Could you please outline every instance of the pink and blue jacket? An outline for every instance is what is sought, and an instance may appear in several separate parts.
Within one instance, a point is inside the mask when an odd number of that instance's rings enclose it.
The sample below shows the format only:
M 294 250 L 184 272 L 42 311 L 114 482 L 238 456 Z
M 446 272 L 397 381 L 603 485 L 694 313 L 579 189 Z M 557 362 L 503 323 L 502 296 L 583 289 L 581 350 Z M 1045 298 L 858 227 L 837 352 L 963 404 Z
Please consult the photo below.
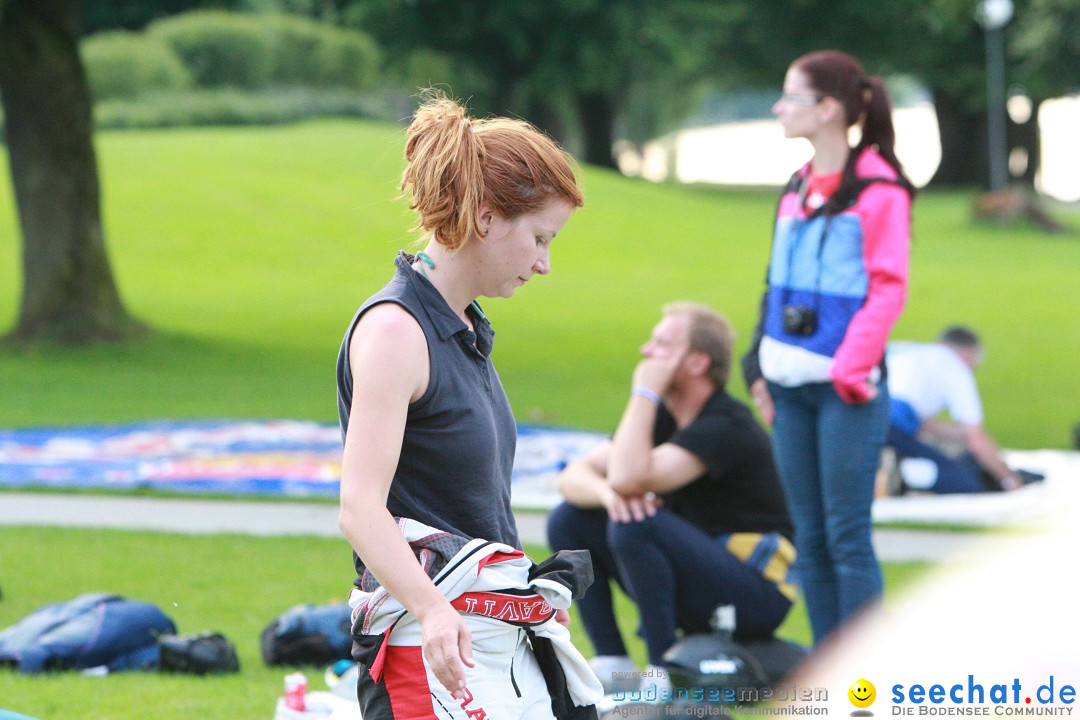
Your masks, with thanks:
M 827 214 L 820 209 L 808 214 L 802 206 L 800 191 L 810 166 L 799 169 L 779 200 L 763 314 L 755 344 L 756 356 L 743 366 L 749 384 L 760 374 L 770 381 L 788 387 L 831 381 L 843 399 L 856 402 L 866 400 L 865 381 L 878 382 L 888 334 L 903 309 L 907 287 L 911 197 L 894 168 L 873 149 L 863 150 L 855 166 L 861 187 L 852 204 L 837 213 Z M 785 332 L 782 311 L 786 304 L 811 308 L 817 313 L 817 330 L 808 336 Z

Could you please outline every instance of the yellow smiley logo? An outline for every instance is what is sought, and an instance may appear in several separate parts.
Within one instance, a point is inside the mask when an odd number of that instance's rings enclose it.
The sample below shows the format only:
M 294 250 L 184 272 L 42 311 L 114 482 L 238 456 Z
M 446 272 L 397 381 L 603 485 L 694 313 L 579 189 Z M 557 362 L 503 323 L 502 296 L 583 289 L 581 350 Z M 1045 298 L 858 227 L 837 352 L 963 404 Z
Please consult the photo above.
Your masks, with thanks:
M 854 706 L 858 708 L 865 708 L 871 705 L 874 701 L 876 697 L 876 690 L 873 684 L 865 679 L 859 679 L 849 687 L 848 694 L 849 699 Z

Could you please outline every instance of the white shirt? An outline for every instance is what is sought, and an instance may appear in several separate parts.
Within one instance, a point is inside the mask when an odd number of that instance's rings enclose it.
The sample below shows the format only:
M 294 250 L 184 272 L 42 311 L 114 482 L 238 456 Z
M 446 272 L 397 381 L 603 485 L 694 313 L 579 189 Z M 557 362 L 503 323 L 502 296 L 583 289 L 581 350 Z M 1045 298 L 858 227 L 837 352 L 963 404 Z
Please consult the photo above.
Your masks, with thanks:
M 955 422 L 980 426 L 984 420 L 981 402 L 973 372 L 954 350 L 940 343 L 897 342 L 889 345 L 887 352 L 887 385 L 892 398 L 906 402 L 913 408 L 921 421 L 934 417 L 946 410 Z

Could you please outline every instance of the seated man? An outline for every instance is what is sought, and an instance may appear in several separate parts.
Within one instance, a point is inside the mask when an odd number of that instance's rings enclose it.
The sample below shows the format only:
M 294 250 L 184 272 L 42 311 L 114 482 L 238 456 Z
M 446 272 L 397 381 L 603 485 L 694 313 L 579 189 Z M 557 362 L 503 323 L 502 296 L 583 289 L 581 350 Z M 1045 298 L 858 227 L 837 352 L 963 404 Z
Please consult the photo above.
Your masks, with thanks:
M 887 445 L 895 450 L 904 488 L 939 493 L 970 493 L 991 490 L 1011 490 L 1044 477 L 1034 473 L 1012 470 L 1000 458 L 997 445 L 983 427 L 982 407 L 973 371 L 981 361 L 982 349 L 978 336 L 970 328 L 955 326 L 945 330 L 936 343 L 892 343 L 887 352 L 888 387 L 892 402 L 892 414 Z M 945 453 L 941 448 L 952 446 L 962 450 L 956 458 Z M 938 417 L 947 409 L 949 420 Z
M 652 677 L 666 681 L 661 656 L 676 640 L 676 631 L 707 632 L 714 609 L 721 604 L 736 606 L 736 638 L 769 637 L 786 616 L 796 593 L 787 576 L 795 554 L 790 540 L 793 532 L 768 437 L 747 408 L 724 392 L 731 362 L 733 334 L 728 322 L 712 309 L 691 302 L 666 305 L 633 373 L 629 400 L 613 438 L 582 458 L 570 463 L 560 475 L 560 490 L 567 500 L 549 514 L 548 535 L 552 549 L 587 548 L 592 554 L 596 581 L 579 604 L 583 623 L 597 654 L 591 665 L 606 685 L 614 672 L 635 671 L 616 624 L 609 580 L 615 580 L 637 604 Z

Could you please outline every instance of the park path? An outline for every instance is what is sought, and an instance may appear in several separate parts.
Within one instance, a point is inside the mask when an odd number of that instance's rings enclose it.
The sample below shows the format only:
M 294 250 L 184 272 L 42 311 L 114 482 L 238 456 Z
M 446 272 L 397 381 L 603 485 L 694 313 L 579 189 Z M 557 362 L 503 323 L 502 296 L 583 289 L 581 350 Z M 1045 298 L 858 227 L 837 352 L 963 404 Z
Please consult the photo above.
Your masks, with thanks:
M 0 525 L 34 525 L 145 530 L 198 534 L 231 533 L 260 536 L 301 535 L 341 537 L 337 525 L 338 506 L 316 502 L 220 500 L 15 492 L 0 493 Z M 875 528 L 874 541 L 880 559 L 889 562 L 939 562 L 962 552 L 979 538 L 980 533 L 909 529 Z M 517 519 L 521 540 L 527 544 L 546 544 L 544 513 L 518 512 Z

